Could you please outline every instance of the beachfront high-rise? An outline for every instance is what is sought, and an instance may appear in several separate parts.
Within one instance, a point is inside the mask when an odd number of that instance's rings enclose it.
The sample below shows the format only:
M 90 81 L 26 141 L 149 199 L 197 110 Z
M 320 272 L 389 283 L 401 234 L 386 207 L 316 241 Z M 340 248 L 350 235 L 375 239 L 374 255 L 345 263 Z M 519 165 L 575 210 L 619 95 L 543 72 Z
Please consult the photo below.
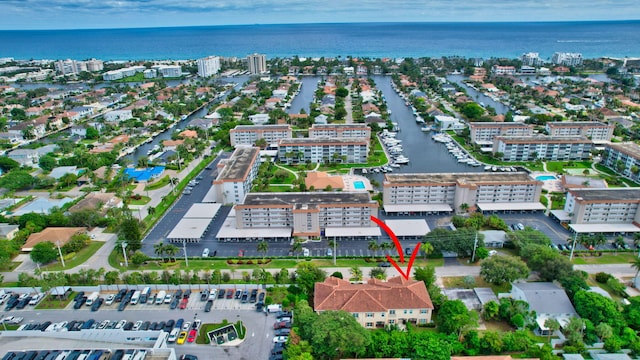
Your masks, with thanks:
M 255 53 L 247 56 L 247 61 L 249 72 L 252 74 L 260 74 L 266 72 L 267 69 L 266 64 L 266 55 Z
M 214 75 L 218 73 L 220 69 L 220 56 L 208 56 L 210 57 L 202 58 L 197 60 L 198 70 L 198 76 L 206 78 Z

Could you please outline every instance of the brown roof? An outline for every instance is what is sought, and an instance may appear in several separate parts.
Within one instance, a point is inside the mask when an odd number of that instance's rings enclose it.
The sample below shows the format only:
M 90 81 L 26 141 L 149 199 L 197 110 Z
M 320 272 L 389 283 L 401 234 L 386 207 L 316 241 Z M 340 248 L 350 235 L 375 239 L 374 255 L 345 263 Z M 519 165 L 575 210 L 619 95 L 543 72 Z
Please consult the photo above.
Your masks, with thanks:
M 307 173 L 305 180 L 305 184 L 308 190 L 312 186 L 317 190 L 327 188 L 325 187 L 330 186 L 334 189 L 340 189 L 344 188 L 344 182 L 341 175 L 330 175 L 325 172 L 319 172 L 315 171 Z
M 166 147 L 177 146 L 184 144 L 184 140 L 180 140 L 180 139 L 178 140 L 164 140 L 162 143 L 162 145 Z
M 69 209 L 70 212 L 77 212 L 88 209 L 93 210 L 98 209 L 99 205 L 102 205 L 102 210 L 105 211 L 109 208 L 119 206 L 122 202 L 116 195 L 115 193 L 98 193 L 94 192 L 86 195 L 84 199 L 81 200 L 70 208 Z
M 58 240 L 60 242 L 59 246 L 62 246 L 68 242 L 72 236 L 78 233 L 83 233 L 87 231 L 87 227 L 48 227 L 38 233 L 31 234 L 23 246 L 21 251 L 31 251 L 36 244 L 46 241 L 49 241 L 55 244 Z
M 390 279 L 386 282 L 376 279 L 371 279 L 365 284 L 353 284 L 347 281 L 336 278 L 330 277 L 323 282 L 315 283 L 314 307 L 315 311 L 336 310 L 343 310 L 349 312 L 379 312 L 391 309 L 434 309 L 433 305 L 423 281 L 407 280 L 399 276 Z
M 193 130 L 185 130 L 181 132 L 180 131 L 179 136 L 190 138 L 197 138 L 198 136 L 197 132 Z

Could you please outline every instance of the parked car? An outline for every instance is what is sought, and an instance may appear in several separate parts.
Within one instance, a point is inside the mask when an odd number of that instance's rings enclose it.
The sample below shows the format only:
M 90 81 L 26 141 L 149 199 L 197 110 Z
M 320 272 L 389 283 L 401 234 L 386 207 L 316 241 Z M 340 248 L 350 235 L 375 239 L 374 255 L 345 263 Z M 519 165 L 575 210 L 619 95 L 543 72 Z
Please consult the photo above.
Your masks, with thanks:
M 226 298 L 228 299 L 232 299 L 234 295 L 234 293 L 233 289 L 227 289 L 226 292 Z
M 391 267 L 391 264 L 388 262 L 380 262 L 379 264 L 378 262 L 378 267 L 381 267 L 386 268 Z
M 104 302 L 104 299 L 102 298 L 97 298 L 99 299 L 95 300 L 91 307 L 91 311 L 93 312 L 98 311 Z
M 197 334 L 197 330 L 195 329 L 191 329 L 189 332 L 187 339 L 188 344 L 189 343 L 193 343 L 195 341 Z
M 180 303 L 179 307 L 181 310 L 186 309 L 188 302 L 188 298 L 183 298 Z
M 167 338 L 167 342 L 171 343 L 176 342 L 177 339 L 180 332 L 180 330 L 176 328 L 175 328 L 173 329 L 172 329 L 168 337 Z
M 133 326 L 132 330 L 135 331 L 141 330 L 140 329 L 143 323 L 143 321 L 139 320 L 140 321 L 136 321 Z
M 111 294 L 106 297 L 105 302 L 106 305 L 109 305 L 113 304 L 116 295 L 112 294 Z
M 258 300 L 259 302 L 263 302 L 265 298 L 265 292 L 260 292 L 258 296 Z
M 276 336 L 273 338 L 273 342 L 276 343 L 286 343 L 288 340 L 288 336 Z
M 210 312 L 213 304 L 213 301 L 212 300 L 208 300 L 205 306 L 204 311 L 206 312 Z
M 181 331 L 179 335 L 177 341 L 176 339 L 176 343 L 180 345 L 184 344 L 187 338 L 187 332 L 185 331 Z
M 217 297 L 219 299 L 223 299 L 225 295 L 226 290 L 224 289 L 219 289 Z
M 290 333 L 291 329 L 285 328 L 277 330 L 275 332 L 276 337 L 277 336 L 288 336 Z
M 250 295 L 249 302 L 251 303 L 255 303 L 257 300 L 257 296 L 258 290 L 256 289 L 252 289 Z
M 274 330 L 276 330 L 286 328 L 290 328 L 291 326 L 291 322 L 285 321 L 279 321 L 275 323 L 274 324 Z
M 207 301 L 209 294 L 209 290 L 205 289 L 200 292 L 200 300 L 203 301 Z

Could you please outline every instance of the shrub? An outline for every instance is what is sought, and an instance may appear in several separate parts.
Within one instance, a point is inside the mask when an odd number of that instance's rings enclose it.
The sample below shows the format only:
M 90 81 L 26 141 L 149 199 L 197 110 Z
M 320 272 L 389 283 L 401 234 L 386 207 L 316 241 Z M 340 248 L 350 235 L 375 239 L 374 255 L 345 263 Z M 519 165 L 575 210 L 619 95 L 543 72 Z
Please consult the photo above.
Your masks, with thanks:
M 242 260 L 238 260 L 237 259 L 236 264 L 240 265 L 244 264 L 244 261 Z
M 595 276 L 596 281 L 599 283 L 605 284 L 610 279 L 614 277 L 610 274 L 603 272 L 597 272 Z
M 248 260 L 247 259 L 246 264 L 250 265 L 254 263 L 252 260 Z
M 236 264 L 236 261 L 232 259 L 228 259 L 226 262 L 228 263 L 226 264 L 232 265 Z

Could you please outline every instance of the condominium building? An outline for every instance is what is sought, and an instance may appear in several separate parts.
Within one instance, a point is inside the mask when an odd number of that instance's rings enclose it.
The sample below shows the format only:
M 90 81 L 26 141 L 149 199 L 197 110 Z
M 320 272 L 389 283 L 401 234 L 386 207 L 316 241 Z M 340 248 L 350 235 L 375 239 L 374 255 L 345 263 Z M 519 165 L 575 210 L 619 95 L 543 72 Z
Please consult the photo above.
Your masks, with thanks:
M 350 163 L 366 163 L 369 149 L 369 138 L 341 138 L 319 137 L 317 138 L 300 138 L 284 139 L 279 141 L 279 147 L 278 156 L 280 161 L 287 164 L 306 163 L 306 162 L 317 163 L 323 162 Z
M 632 142 L 627 142 L 625 143 L 611 143 L 606 146 L 602 164 L 614 171 L 635 181 L 640 181 L 640 146 Z
M 502 161 L 528 161 L 536 159 L 559 161 L 578 160 L 589 160 L 593 144 L 589 139 L 583 136 L 570 136 L 562 137 L 542 135 L 537 135 L 533 136 L 520 137 L 510 136 L 500 136 L 496 137 L 493 145 L 493 153 L 503 153 Z
M 416 325 L 424 325 L 431 322 L 431 317 L 434 307 L 424 282 L 413 280 L 406 280 L 398 276 L 385 281 L 371 278 L 366 284 L 355 283 L 329 276 L 324 282 L 315 282 L 314 293 L 314 308 L 315 312 L 342 310 L 352 314 L 358 323 L 366 328 L 382 328 L 392 324 L 402 327 L 409 323 Z
M 144 66 L 132 66 L 130 67 L 108 71 L 103 74 L 103 80 L 108 81 L 118 80 L 127 77 L 133 76 L 137 73 L 142 72 L 147 68 Z
M 104 64 L 102 60 L 92 59 L 85 61 L 87 71 L 92 72 L 102 71 L 104 68 Z
M 267 236 L 269 231 L 264 229 L 289 229 L 289 235 L 302 237 L 339 236 L 355 236 L 359 234 L 380 235 L 379 228 L 371 221 L 371 216 L 377 216 L 378 203 L 371 199 L 369 192 L 311 192 L 297 193 L 248 193 L 242 202 L 234 207 L 236 219 L 235 228 L 240 230 L 245 229 L 262 229 L 263 236 Z
M 570 223 L 570 228 L 578 233 L 619 232 L 639 232 L 640 214 L 639 210 L 640 198 L 640 188 L 611 188 L 609 189 L 568 189 L 564 210 L 564 219 L 556 213 L 557 217 Z
M 583 61 L 582 53 L 575 53 L 557 52 L 553 54 L 551 59 L 552 63 L 560 65 L 569 66 L 574 66 L 581 65 Z
M 324 137 L 339 138 L 357 138 L 370 139 L 371 131 L 370 127 L 364 124 L 314 124 L 309 130 L 309 137 L 312 138 Z
M 247 63 L 250 74 L 259 74 L 263 73 L 267 71 L 266 60 L 266 55 L 255 53 L 247 56 Z
M 167 78 L 173 78 L 182 76 L 182 69 L 180 65 L 155 65 L 151 67 L 164 77 Z
M 565 136 L 584 136 L 595 142 L 608 142 L 612 138 L 614 129 L 615 126 L 600 122 L 590 121 L 585 121 L 583 122 L 547 122 L 545 128 L 548 134 L 547 135 L 560 137 Z
M 260 162 L 259 153 L 260 149 L 256 147 L 237 147 L 230 158 L 224 163 L 223 167 L 218 176 L 213 182 L 215 197 L 214 201 L 218 203 L 231 203 L 236 204 L 241 203 L 245 196 L 250 192 L 253 181 L 257 175 Z
M 515 75 L 517 69 L 513 66 L 507 66 L 493 65 L 491 69 L 491 72 L 496 75 Z
M 277 143 L 279 140 L 292 138 L 292 131 L 290 125 L 238 125 L 233 129 L 229 131 L 231 146 L 244 145 L 254 145 L 258 139 L 265 139 L 268 145 L 269 144 Z
M 539 56 L 539 52 L 528 52 L 530 53 L 525 53 L 521 55 L 521 60 L 523 65 L 530 66 L 539 66 L 545 63 L 544 62 Z
M 424 214 L 471 210 L 476 209 L 483 212 L 542 211 L 546 208 L 539 202 L 542 186 L 542 182 L 532 178 L 526 173 L 522 172 L 514 173 L 427 173 L 405 174 L 385 174 L 385 179 L 383 183 L 383 197 L 384 211 L 389 214 L 400 214 L 413 213 Z
M 59 60 L 54 63 L 54 67 L 57 73 L 61 74 L 62 75 L 68 75 L 75 74 L 79 73 L 77 61 L 69 59 L 65 59 L 67 60 Z
M 498 136 L 529 136 L 533 135 L 533 125 L 515 122 L 470 122 L 469 124 L 471 141 L 479 145 L 492 146 L 494 138 Z
M 216 74 L 220 71 L 220 56 L 208 56 L 210 57 L 202 58 L 197 60 L 198 72 L 198 76 L 207 78 Z

